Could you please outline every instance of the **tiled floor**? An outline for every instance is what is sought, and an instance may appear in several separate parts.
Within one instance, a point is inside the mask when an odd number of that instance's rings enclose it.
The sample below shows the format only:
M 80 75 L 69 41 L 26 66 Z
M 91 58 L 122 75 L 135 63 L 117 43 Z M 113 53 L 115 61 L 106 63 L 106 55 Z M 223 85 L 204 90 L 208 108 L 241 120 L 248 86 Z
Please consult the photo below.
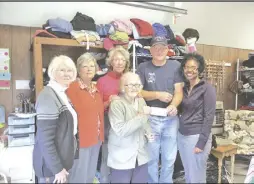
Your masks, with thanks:
M 239 157 L 236 157 L 235 163 L 234 176 L 234 183 L 243 183 L 245 179 L 249 166 L 250 160 Z M 225 163 L 226 167 L 227 170 L 230 171 L 230 161 L 228 158 Z

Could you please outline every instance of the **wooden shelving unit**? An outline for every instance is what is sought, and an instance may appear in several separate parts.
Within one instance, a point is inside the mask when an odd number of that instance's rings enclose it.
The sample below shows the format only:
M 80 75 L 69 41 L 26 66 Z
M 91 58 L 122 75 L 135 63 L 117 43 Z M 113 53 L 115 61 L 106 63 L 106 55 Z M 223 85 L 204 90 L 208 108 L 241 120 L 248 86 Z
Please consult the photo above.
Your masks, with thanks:
M 49 45 L 62 46 L 81 47 L 86 47 L 86 45 L 82 45 L 77 42 L 76 40 L 68 39 L 55 38 L 39 37 L 34 37 L 33 44 L 33 56 L 34 64 L 35 80 L 36 98 L 37 98 L 39 93 L 43 88 L 43 74 L 42 67 L 43 69 L 42 50 L 42 45 Z M 103 46 L 99 46 L 101 45 L 97 46 L 89 46 L 90 48 L 103 49 L 104 49 Z

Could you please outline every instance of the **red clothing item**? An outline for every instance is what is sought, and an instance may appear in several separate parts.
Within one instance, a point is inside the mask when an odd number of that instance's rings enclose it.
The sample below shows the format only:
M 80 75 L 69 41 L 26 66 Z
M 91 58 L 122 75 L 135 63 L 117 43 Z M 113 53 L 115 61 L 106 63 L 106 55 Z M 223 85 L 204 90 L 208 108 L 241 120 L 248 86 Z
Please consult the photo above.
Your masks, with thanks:
M 134 18 L 129 20 L 135 25 L 135 26 L 138 32 L 140 37 L 151 36 L 153 36 L 154 33 L 152 25 L 150 23 L 140 19 Z
M 112 71 L 110 72 L 109 72 L 104 76 L 98 79 L 97 83 L 97 87 L 102 96 L 104 104 L 104 110 L 106 111 L 108 110 L 109 98 L 112 95 L 117 95 L 119 94 L 120 82 L 121 75 L 116 73 Z
M 81 89 L 81 87 L 78 81 L 74 81 L 74 82 L 70 84 L 69 88 L 66 91 L 67 96 L 69 97 L 71 101 L 78 116 L 78 124 L 80 145 L 78 145 L 82 148 L 86 148 L 92 146 L 96 144 L 100 141 L 104 142 L 104 110 L 102 98 L 100 94 L 97 90 L 93 92 L 93 95 L 91 95 L 87 88 Z M 98 135 L 98 121 L 100 121 L 99 126 L 100 124 L 99 131 L 100 129 L 99 138 Z

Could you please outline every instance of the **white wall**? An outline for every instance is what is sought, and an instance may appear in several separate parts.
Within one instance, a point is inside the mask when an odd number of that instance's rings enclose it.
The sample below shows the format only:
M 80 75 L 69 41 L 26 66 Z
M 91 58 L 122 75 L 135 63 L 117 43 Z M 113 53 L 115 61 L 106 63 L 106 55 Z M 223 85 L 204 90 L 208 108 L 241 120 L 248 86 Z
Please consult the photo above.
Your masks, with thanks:
M 182 8 L 188 9 L 188 16 L 183 16 L 177 19 L 177 23 L 174 27 L 174 30 L 182 32 L 185 28 L 189 27 L 196 28 L 200 34 L 200 38 L 199 43 L 214 45 L 232 47 L 246 49 L 254 49 L 254 2 L 199 2 L 193 3 L 187 2 L 183 4 Z
M 152 23 L 157 22 L 165 24 L 170 24 L 174 31 L 182 33 L 186 27 L 191 27 L 197 29 L 201 36 L 198 43 L 247 49 L 254 49 L 254 2 L 216 2 L 182 2 L 182 8 L 188 9 L 188 15 L 184 15 L 177 19 L 177 24 L 172 26 L 172 14 L 153 10 L 149 10 L 103 2 L 0 2 L 0 24 L 4 24 L 28 26 L 41 26 L 47 19 L 52 18 L 60 17 L 70 21 L 74 16 L 77 11 L 79 11 L 92 17 L 95 19 L 96 23 L 107 23 L 115 18 L 125 19 L 126 18 L 138 18 L 143 19 Z M 160 4 L 169 5 L 172 3 L 166 2 L 156 2 Z

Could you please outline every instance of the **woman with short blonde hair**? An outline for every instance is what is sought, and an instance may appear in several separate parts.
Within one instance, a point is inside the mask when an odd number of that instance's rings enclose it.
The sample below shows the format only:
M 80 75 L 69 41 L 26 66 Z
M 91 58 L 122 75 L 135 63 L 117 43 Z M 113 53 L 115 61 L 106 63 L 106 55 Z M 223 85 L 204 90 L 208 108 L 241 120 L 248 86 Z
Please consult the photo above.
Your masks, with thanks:
M 123 73 L 129 71 L 130 61 L 130 55 L 128 51 L 121 46 L 117 46 L 111 50 L 110 51 L 106 60 L 106 63 L 109 67 L 110 71 L 104 76 L 100 78 L 97 82 L 97 86 L 103 98 L 104 106 L 105 114 L 104 112 L 105 132 L 105 140 L 102 146 L 102 155 L 100 171 L 101 177 L 101 182 L 104 183 L 108 183 L 109 181 L 110 170 L 108 166 L 107 165 L 107 160 L 108 152 L 107 145 L 108 135 L 110 127 L 110 124 L 108 118 L 108 108 L 111 101 L 115 99 L 118 99 L 119 89 L 119 85 L 120 79 Z
M 77 63 L 78 76 L 77 80 L 72 83 L 66 92 L 72 103 L 78 115 L 78 140 L 80 149 L 79 150 L 79 159 L 74 160 L 74 164 L 69 177 L 69 183 L 92 183 L 96 173 L 98 159 L 100 147 L 104 139 L 104 110 L 102 98 L 95 85 L 92 80 L 98 68 L 96 60 L 90 53 L 85 53 L 78 58 Z
M 88 53 L 85 53 L 81 55 L 77 60 L 77 66 L 78 74 L 81 68 L 82 68 L 84 63 L 87 63 L 91 61 L 94 63 L 95 67 L 95 71 L 96 73 L 99 69 L 99 67 L 96 60 L 92 54 Z
M 75 137 L 77 133 L 77 115 L 69 101 L 64 91 L 69 87 L 70 83 L 76 79 L 77 71 L 74 62 L 67 56 L 61 55 L 53 58 L 48 68 L 48 73 L 50 80 L 48 84 L 40 93 L 37 99 L 36 104 L 37 119 L 36 123 L 37 129 L 33 154 L 33 165 L 36 176 L 39 178 L 39 183 L 63 183 L 67 182 L 68 172 L 72 167 L 76 151 L 78 149 Z
M 127 72 L 128 70 L 129 72 L 130 62 L 130 55 L 129 53 L 124 47 L 120 46 L 116 46 L 116 47 L 109 51 L 108 56 L 106 59 L 106 63 L 109 67 L 109 69 L 114 71 L 113 64 L 112 66 L 112 61 L 113 63 L 115 58 L 114 58 L 117 54 L 117 53 L 122 55 L 124 59 L 125 63 L 125 67 L 123 73 Z

